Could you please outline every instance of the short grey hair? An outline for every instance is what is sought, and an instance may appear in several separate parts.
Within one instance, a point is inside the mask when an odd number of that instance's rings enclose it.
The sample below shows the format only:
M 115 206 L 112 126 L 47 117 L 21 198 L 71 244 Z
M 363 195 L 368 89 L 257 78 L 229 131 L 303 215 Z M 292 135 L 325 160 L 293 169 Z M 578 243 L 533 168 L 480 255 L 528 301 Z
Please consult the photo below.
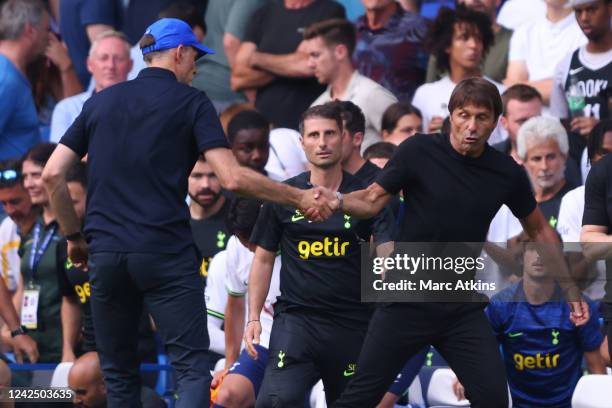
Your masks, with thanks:
M 116 38 L 120 40 L 124 43 L 127 54 L 130 55 L 131 53 L 131 46 L 127 37 L 124 33 L 114 30 L 107 30 L 98 34 L 94 39 L 90 47 L 88 56 L 91 56 L 95 51 L 100 41 L 106 38 Z
M 0 7 L 0 41 L 5 40 L 17 40 L 22 34 L 27 23 L 33 26 L 39 26 L 46 12 L 46 8 L 41 0 L 6 0 Z
M 528 146 L 532 147 L 550 140 L 556 141 L 562 154 L 567 156 L 569 149 L 569 145 L 567 132 L 558 119 L 550 117 L 540 116 L 531 118 L 520 127 L 517 138 L 517 151 L 518 155 L 522 160 L 526 160 Z

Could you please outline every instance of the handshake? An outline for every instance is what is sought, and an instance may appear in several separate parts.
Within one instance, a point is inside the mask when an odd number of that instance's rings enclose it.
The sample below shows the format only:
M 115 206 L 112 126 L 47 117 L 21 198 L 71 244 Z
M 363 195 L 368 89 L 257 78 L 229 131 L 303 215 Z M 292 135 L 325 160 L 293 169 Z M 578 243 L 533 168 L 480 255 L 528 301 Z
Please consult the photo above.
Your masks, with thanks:
M 321 222 L 326 220 L 335 212 L 341 209 L 342 205 L 340 195 L 333 191 L 327 188 L 318 186 L 308 190 L 304 190 L 300 202 L 299 208 L 300 210 L 308 220 L 315 222 Z

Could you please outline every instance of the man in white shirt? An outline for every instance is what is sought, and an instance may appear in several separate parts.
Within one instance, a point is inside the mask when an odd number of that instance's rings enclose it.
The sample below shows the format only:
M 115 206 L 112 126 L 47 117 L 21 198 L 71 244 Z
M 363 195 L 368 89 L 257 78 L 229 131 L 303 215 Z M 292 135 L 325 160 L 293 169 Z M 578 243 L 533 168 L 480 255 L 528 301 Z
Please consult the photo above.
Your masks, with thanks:
M 568 53 L 556 69 L 550 104 L 551 114 L 561 119 L 570 119 L 570 128 L 575 132 L 586 138 L 599 120 L 601 103 L 600 93 L 609 86 L 609 81 L 612 76 L 612 28 L 610 20 L 611 16 L 612 4 L 609 0 L 572 0 L 572 4 L 578 24 L 588 40 L 588 43 Z
M 308 64 L 314 72 L 317 79 L 320 83 L 328 85 L 327 89 L 310 106 L 320 105 L 333 100 L 351 101 L 362 109 L 366 119 L 366 128 L 361 152 L 374 143 L 382 141 L 381 134 L 381 122 L 383 114 L 387 107 L 398 101 L 396 97 L 389 91 L 374 81 L 360 74 L 353 66 L 352 57 L 356 41 L 355 27 L 348 21 L 341 19 L 332 19 L 313 24 L 304 33 L 308 55 Z
M 106 88 L 126 80 L 133 64 L 130 54 L 130 45 L 125 35 L 117 31 L 109 30 L 99 34 L 91 45 L 89 56 L 87 60 L 87 67 L 92 76 L 95 83 L 95 92 L 99 92 Z M 57 143 L 80 113 L 83 105 L 92 94 L 90 90 L 59 101 L 54 109 L 51 122 L 50 141 Z
M 567 7 L 567 0 L 545 0 L 546 6 L 546 15 L 517 29 L 514 33 L 510 43 L 509 61 L 507 77 L 503 84 L 509 87 L 518 83 L 527 84 L 537 89 L 543 97 L 545 105 L 549 105 L 555 67 L 567 53 L 587 42 L 578 25 L 571 9 Z
M 442 127 L 444 118 L 449 115 L 448 102 L 456 84 L 466 78 L 482 76 L 481 65 L 483 57 L 492 43 L 494 37 L 489 18 L 483 13 L 458 6 L 457 10 L 441 9 L 430 30 L 427 44 L 430 51 L 436 58 L 438 70 L 450 73 L 438 81 L 421 85 L 415 93 L 412 104 L 420 110 L 423 116 L 423 128 L 427 133 L 438 132 Z M 489 140 L 490 144 L 500 142 L 503 138 L 499 125 Z M 498 87 L 500 95 L 503 91 L 503 86 L 490 79 L 484 77 Z

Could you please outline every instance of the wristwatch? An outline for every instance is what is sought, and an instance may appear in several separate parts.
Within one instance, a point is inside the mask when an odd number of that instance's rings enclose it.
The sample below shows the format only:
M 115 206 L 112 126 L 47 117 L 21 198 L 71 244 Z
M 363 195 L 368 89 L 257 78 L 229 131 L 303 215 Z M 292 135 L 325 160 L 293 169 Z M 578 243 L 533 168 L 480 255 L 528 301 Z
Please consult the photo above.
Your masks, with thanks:
M 72 242 L 77 241 L 80 239 L 85 239 L 85 238 L 84 234 L 80 231 L 73 233 L 65 236 L 65 239 Z
M 339 202 L 338 207 L 336 210 L 337 211 L 341 211 L 343 207 L 343 195 L 341 192 L 337 191 L 336 192 L 336 198 L 337 198 Z
M 18 328 L 10 332 L 11 337 L 13 338 L 20 335 L 24 335 L 27 334 L 27 329 L 23 326 L 19 326 Z

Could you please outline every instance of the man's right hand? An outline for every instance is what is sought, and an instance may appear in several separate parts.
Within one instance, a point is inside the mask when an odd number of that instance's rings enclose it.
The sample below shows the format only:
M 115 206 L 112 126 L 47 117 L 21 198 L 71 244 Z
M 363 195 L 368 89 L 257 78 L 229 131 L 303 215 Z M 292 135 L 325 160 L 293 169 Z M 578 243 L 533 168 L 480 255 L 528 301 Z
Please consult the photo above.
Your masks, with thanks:
M 253 359 L 257 359 L 258 353 L 254 345 L 260 343 L 260 337 L 262 330 L 260 322 L 256 320 L 254 320 L 247 323 L 244 334 L 245 347 L 248 353 Z
M 228 369 L 224 369 L 214 373 L 213 378 L 211 382 L 211 388 L 216 388 L 221 385 L 223 379 L 228 372 Z
M 88 247 L 86 241 L 82 238 L 75 241 L 67 241 L 68 255 L 73 264 L 79 269 L 86 271 L 88 270 L 87 266 L 88 258 Z
M 328 189 L 323 187 L 314 187 L 313 189 L 304 191 L 300 205 L 300 209 L 306 218 L 315 222 L 322 222 L 329 218 L 338 207 L 338 201 L 335 195 L 335 193 Z
M 26 334 L 21 334 L 16 336 L 12 338 L 13 345 L 13 349 L 15 356 L 16 361 L 19 363 L 23 363 L 23 353 L 25 353 L 31 363 L 35 363 L 38 361 L 39 355 L 36 342 L 32 338 Z

